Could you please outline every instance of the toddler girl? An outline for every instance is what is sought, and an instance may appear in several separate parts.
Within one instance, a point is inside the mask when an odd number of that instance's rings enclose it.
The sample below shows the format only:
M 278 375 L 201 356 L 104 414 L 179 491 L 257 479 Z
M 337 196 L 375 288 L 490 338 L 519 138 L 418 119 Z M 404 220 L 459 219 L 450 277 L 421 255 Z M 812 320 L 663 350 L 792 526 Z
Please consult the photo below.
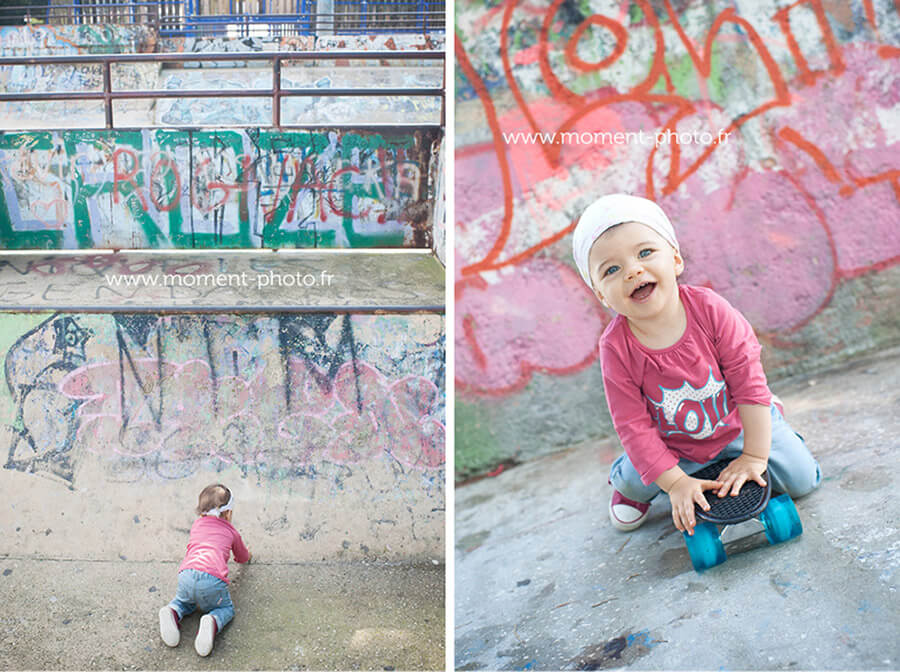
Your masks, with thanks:
M 764 485 L 763 473 L 767 470 L 774 490 L 799 498 L 819 485 L 820 468 L 800 437 L 792 431 L 772 399 L 760 361 L 761 348 L 748 321 L 724 299 L 706 287 L 679 286 L 677 279 L 685 268 L 673 227 L 666 215 L 653 201 L 622 194 L 603 196 L 585 210 L 574 231 L 573 252 L 578 271 L 600 301 L 617 313 L 600 338 L 600 356 L 605 394 L 614 425 L 625 451 L 611 466 L 610 482 L 614 489 L 608 510 L 612 522 L 619 530 L 634 530 L 646 520 L 650 501 L 663 490 L 669 495 L 676 529 L 692 534 L 695 526 L 694 503 L 709 510 L 702 491 L 712 490 L 720 497 L 737 494 L 748 479 Z M 690 475 L 712 461 L 731 460 L 716 481 L 695 479 Z
M 252 557 L 237 531 L 232 525 L 233 497 L 229 489 L 220 484 L 206 486 L 200 495 L 197 512 L 200 516 L 192 525 L 185 557 L 179 568 L 176 597 L 159 611 L 160 633 L 165 644 L 173 648 L 180 643 L 180 621 L 197 609 L 208 613 L 202 616 L 194 647 L 199 655 L 206 656 L 211 652 L 215 636 L 234 617 L 234 610 L 228 587 L 228 560 L 233 551 L 236 563 L 248 563 Z

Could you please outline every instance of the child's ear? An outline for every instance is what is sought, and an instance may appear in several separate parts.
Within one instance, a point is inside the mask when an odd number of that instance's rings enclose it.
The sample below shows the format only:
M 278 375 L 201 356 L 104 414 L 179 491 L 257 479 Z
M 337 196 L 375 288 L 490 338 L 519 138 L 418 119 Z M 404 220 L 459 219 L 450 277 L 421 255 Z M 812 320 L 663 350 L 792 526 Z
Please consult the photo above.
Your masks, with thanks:
M 676 277 L 680 276 L 683 272 L 685 268 L 685 263 L 681 255 L 679 250 L 674 250 L 674 268 Z

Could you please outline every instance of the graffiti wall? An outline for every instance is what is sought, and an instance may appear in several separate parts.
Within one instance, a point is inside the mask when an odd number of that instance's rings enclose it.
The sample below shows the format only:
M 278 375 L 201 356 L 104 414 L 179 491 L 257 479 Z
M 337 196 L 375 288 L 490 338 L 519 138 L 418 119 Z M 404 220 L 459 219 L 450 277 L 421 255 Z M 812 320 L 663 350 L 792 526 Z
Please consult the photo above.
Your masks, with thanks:
M 154 51 L 158 41 L 156 29 L 146 25 L 85 24 L 75 25 L 0 26 L 0 56 L 8 57 L 44 55 L 101 54 L 108 53 L 141 53 Z
M 597 339 L 610 318 L 585 288 L 571 262 L 571 230 L 584 208 L 603 193 L 626 192 L 657 199 L 674 222 L 687 263 L 684 282 L 712 287 L 746 314 L 764 345 L 764 363 L 771 379 L 822 367 L 899 342 L 900 170 L 896 159 L 900 145 L 900 16 L 891 0 L 726 2 L 717 0 L 557 0 L 549 4 L 515 0 L 505 3 L 461 3 L 456 12 L 456 299 L 457 465 L 462 476 L 610 433 L 597 358 Z
M 243 525 L 262 544 L 293 560 L 345 557 L 411 558 L 442 555 L 444 458 L 444 319 L 438 315 L 236 315 L 68 314 L 34 315 L 2 314 L 5 383 L 1 393 L 4 492 L 11 493 L 13 513 L 42 531 L 45 523 L 57 536 L 23 533 L 10 541 L 22 552 L 39 553 L 86 532 L 81 525 L 69 526 L 47 502 L 60 500 L 70 516 L 121 524 L 120 534 L 83 545 L 92 558 L 119 552 L 109 544 L 132 545 L 130 557 L 155 557 L 185 543 L 173 521 L 190 521 L 198 491 L 211 482 L 226 481 L 245 502 Z M 149 529 L 159 536 L 154 542 L 138 541 Z
M 145 129 L 140 131 L 90 131 L 0 133 L 0 246 L 15 249 L 40 248 L 137 248 L 430 247 L 433 196 L 429 188 L 429 159 L 439 138 L 436 133 L 277 132 L 255 129 L 239 130 L 182 131 Z

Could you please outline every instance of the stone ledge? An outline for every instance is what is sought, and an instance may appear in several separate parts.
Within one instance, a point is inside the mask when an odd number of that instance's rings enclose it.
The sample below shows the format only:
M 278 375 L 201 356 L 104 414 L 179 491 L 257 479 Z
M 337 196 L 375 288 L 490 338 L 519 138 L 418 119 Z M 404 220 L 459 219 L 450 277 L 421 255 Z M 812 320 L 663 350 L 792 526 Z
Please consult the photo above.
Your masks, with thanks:
M 0 312 L 34 312 L 63 310 L 69 312 L 293 312 L 394 313 L 421 312 L 444 313 L 444 268 L 431 253 L 409 251 L 387 252 L 303 252 L 227 252 L 176 254 L 135 252 L 100 254 L 0 254 Z

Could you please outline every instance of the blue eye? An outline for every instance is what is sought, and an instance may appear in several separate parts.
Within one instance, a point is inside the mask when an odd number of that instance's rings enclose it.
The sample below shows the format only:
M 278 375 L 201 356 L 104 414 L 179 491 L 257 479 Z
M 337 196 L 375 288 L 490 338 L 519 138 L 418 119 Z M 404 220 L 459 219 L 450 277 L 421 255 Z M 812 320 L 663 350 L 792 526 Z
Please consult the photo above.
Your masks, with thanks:
M 612 274 L 616 272 L 619 268 L 619 267 L 615 265 L 612 265 L 606 269 L 603 274 L 604 277 Z
M 644 258 L 652 254 L 653 250 L 652 248 L 645 248 L 639 252 L 639 258 Z

